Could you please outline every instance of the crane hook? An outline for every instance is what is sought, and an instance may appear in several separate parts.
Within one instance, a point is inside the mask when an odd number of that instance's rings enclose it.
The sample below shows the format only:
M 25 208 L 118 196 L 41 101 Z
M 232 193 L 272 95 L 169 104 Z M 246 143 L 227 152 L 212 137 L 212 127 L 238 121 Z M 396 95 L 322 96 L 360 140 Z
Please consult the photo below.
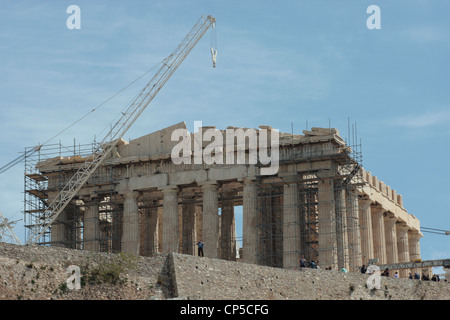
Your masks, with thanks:
M 211 48 L 211 52 L 212 58 L 213 66 L 215 69 L 216 62 L 217 52 L 217 48 L 215 51 L 214 48 Z

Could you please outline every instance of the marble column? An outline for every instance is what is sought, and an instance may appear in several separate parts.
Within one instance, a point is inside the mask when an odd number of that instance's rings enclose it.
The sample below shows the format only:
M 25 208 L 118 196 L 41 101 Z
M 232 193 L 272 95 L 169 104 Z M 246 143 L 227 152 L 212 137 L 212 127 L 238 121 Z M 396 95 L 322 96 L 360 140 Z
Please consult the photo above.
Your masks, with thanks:
M 349 264 L 350 270 L 355 272 L 359 271 L 362 265 L 361 242 L 361 238 L 359 216 L 359 204 L 357 192 L 354 190 L 350 190 L 346 193 L 347 205 L 347 231 L 348 235 L 349 257 Z
M 385 232 L 384 223 L 384 214 L 385 210 L 380 206 L 371 206 L 372 224 L 373 231 L 374 249 L 374 258 L 377 259 L 379 264 L 387 264 L 386 255 Z
M 319 249 L 319 266 L 323 269 L 330 267 L 334 270 L 338 270 L 337 250 L 336 227 L 335 202 L 334 197 L 334 188 L 332 179 L 326 180 L 320 180 L 318 183 L 318 221 L 319 243 L 318 245 Z
M 359 201 L 360 224 L 362 257 L 362 264 L 368 266 L 369 260 L 374 258 L 373 235 L 372 228 L 371 209 L 371 205 L 372 201 L 368 199 L 364 199 Z
M 397 241 L 397 237 L 396 226 L 397 218 L 391 214 L 387 214 L 384 218 L 385 234 L 386 255 L 386 259 L 387 259 L 386 263 L 391 264 L 399 262 L 398 256 Z
M 220 241 L 221 245 L 221 259 L 236 261 L 236 244 L 235 225 L 234 208 L 233 204 L 233 200 L 222 200 L 221 221 L 220 225 L 221 229 L 220 235 L 221 235 Z
M 298 185 L 295 183 L 285 183 L 283 191 L 283 209 L 284 207 L 283 216 L 283 268 L 293 269 L 298 267 L 300 258 L 300 233 L 298 195 Z
M 179 224 L 178 201 L 178 188 L 174 187 L 170 187 L 162 189 L 163 197 L 163 211 L 162 234 L 162 252 L 167 253 L 173 252 L 178 253 L 179 251 Z
M 123 230 L 123 214 L 122 205 L 118 203 L 121 202 L 121 197 L 118 196 L 111 200 L 112 217 L 111 234 L 112 239 L 111 244 L 111 252 L 116 253 L 121 252 L 121 246 Z
M 413 230 L 409 230 L 408 235 L 409 249 L 410 261 L 415 261 L 413 260 L 421 259 L 420 246 L 419 242 L 421 237 L 422 237 L 420 233 L 417 231 Z
M 257 194 L 257 188 L 255 182 L 250 180 L 245 180 L 243 188 L 243 262 L 248 263 L 257 264 L 257 244 L 259 231 L 258 228 L 258 216 L 257 203 L 258 199 Z
M 194 254 L 195 244 L 196 239 L 195 236 L 196 227 L 195 206 L 195 201 L 194 203 L 195 198 L 189 197 L 185 197 L 182 207 L 182 253 L 192 255 Z
M 124 194 L 124 199 L 123 223 L 122 246 L 122 252 L 129 253 L 135 255 L 139 255 L 140 251 L 140 236 L 139 217 L 138 204 L 137 200 L 139 193 L 135 191 L 131 191 Z
M 338 270 L 344 267 L 349 271 L 349 256 L 348 237 L 347 214 L 347 207 L 345 190 L 340 188 L 337 190 L 335 190 L 335 205 L 336 227 L 336 238 L 337 248 Z
M 68 210 L 66 207 L 58 216 L 51 226 L 51 246 L 56 247 L 66 247 L 68 242 L 67 241 L 67 230 Z
M 406 225 L 398 222 L 397 227 L 397 235 L 398 257 L 398 262 L 401 263 L 410 262 L 409 244 L 408 237 L 408 233 L 409 227 Z M 404 278 L 408 277 L 410 270 L 408 269 L 402 269 L 399 273 L 400 277 Z
M 211 258 L 219 258 L 219 226 L 218 203 L 218 186 L 214 183 L 208 184 L 202 184 L 203 198 L 203 237 L 202 241 L 204 244 L 204 256 Z
M 196 204 L 195 206 L 195 210 L 196 228 L 195 233 L 196 231 L 196 242 L 197 242 L 202 239 L 203 239 L 203 208 L 202 204 Z M 196 245 L 195 247 L 194 254 L 197 255 L 198 255 L 198 246 Z
M 144 224 L 144 256 L 151 256 L 158 251 L 158 208 L 157 206 L 158 202 L 157 200 L 152 203 L 153 206 L 145 209 Z
M 99 210 L 98 203 L 94 202 L 86 202 L 85 205 L 84 219 L 83 226 L 84 224 L 83 234 L 84 250 L 95 251 L 100 251 L 100 244 L 98 240 L 100 232 L 99 215 Z

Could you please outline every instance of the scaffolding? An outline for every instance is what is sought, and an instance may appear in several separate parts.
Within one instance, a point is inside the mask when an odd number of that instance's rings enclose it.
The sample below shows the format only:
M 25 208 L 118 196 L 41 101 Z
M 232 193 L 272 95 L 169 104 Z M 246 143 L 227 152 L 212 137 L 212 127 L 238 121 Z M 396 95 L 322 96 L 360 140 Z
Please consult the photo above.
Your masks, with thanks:
M 114 186 L 116 182 L 116 175 L 112 166 L 105 165 L 95 172 L 90 178 L 85 187 L 93 188 L 96 195 L 92 200 L 99 207 L 98 214 L 92 217 L 86 217 L 85 213 L 89 204 L 77 197 L 74 198 L 48 230 L 44 233 L 37 244 L 44 245 L 60 246 L 77 249 L 84 249 L 93 243 L 99 243 L 99 251 L 112 252 L 117 246 L 117 238 L 120 232 L 113 228 L 120 228 L 120 224 L 111 222 L 119 218 L 117 213 L 120 209 L 114 199 Z M 43 146 L 35 154 L 28 151 L 35 147 L 25 147 L 24 202 L 24 220 L 26 241 L 45 218 L 46 210 L 53 197 L 58 194 L 78 168 L 79 165 L 92 155 L 98 146 L 96 141 L 90 144 L 77 144 L 75 139 L 72 146 L 67 146 L 60 143 Z M 93 231 L 94 237 L 87 237 L 84 228 L 85 224 L 93 221 L 89 219 L 95 219 L 97 223 L 92 224 L 99 228 Z M 43 172 L 40 170 L 43 164 L 51 168 Z M 65 234 L 64 238 L 59 238 L 55 236 L 58 232 Z
M 257 264 L 286 268 L 286 261 L 291 261 L 289 268 L 297 268 L 300 257 L 317 263 L 322 268 L 345 268 L 351 272 L 359 269 L 361 262 L 361 236 L 358 218 L 358 189 L 364 183 L 361 175 L 362 161 L 361 145 L 353 135 L 346 141 L 336 141 L 330 128 L 330 138 L 312 143 L 282 144 L 279 151 L 280 164 L 289 169 L 281 175 L 256 177 L 258 225 L 259 234 L 255 253 Z M 84 186 L 40 240 L 39 244 L 106 252 L 121 252 L 122 246 L 124 199 L 116 190 L 121 170 L 128 173 L 125 163 L 105 161 L 92 175 Z M 39 225 L 50 201 L 64 186 L 84 160 L 92 155 L 99 145 L 95 142 L 81 146 L 74 141 L 73 145 L 69 147 L 58 144 L 44 146 L 38 151 L 25 157 L 25 173 L 24 214 L 27 239 L 30 232 Z M 138 198 L 140 255 L 149 256 L 162 251 L 162 194 L 148 195 L 156 189 L 145 195 L 145 191 Z M 202 188 L 194 184 L 184 187 L 190 190 L 186 196 L 183 189 L 179 197 L 179 253 L 196 254 L 196 242 L 202 238 L 202 215 L 197 213 L 197 208 L 202 208 Z M 243 241 L 235 235 L 234 208 L 243 205 L 242 186 L 218 190 L 219 226 L 219 254 L 221 259 L 234 260 L 240 255 L 236 244 Z M 323 225 L 325 219 L 319 207 L 325 203 L 333 210 L 332 221 L 326 221 L 332 227 L 325 229 Z M 325 181 L 331 186 L 330 199 L 319 198 L 320 185 Z M 325 251 L 333 252 L 333 266 L 321 263 L 320 259 Z M 313 163 L 327 161 L 333 166 L 325 176 L 323 167 L 315 167 Z M 335 243 L 319 242 L 322 235 L 335 239 Z M 303 170 L 293 169 L 300 164 Z M 293 267 L 292 256 L 296 259 Z M 26 147 L 25 154 L 31 149 Z
M 265 177 L 259 176 L 256 181 L 258 193 L 259 239 L 256 253 L 258 264 L 269 266 L 286 268 L 286 261 L 291 255 L 296 257 L 295 265 L 287 268 L 298 268 L 301 256 L 309 262 L 313 261 L 322 268 L 345 268 L 350 271 L 357 271 L 361 266 L 360 228 L 358 218 L 358 188 L 364 184 L 361 173 L 362 163 L 361 143 L 357 141 L 356 135 L 352 134 L 348 142 L 343 146 L 334 145 L 331 139 L 320 144 L 308 145 L 301 145 L 298 149 L 294 145 L 280 146 L 280 164 L 291 164 L 308 163 L 306 167 L 313 168 L 312 162 L 316 161 L 331 160 L 335 165 L 335 170 L 328 175 L 322 175 L 320 170 L 308 170 L 301 172 L 294 171 L 290 174 L 284 173 L 283 177 Z M 326 219 L 319 211 L 319 184 L 322 180 L 333 185 L 333 193 L 329 199 L 321 199 L 322 203 L 326 202 L 334 211 L 333 220 L 325 222 L 332 226 L 331 230 L 319 229 L 319 225 Z M 336 262 L 332 265 L 321 265 L 319 259 L 321 251 L 331 251 Z M 328 246 L 324 243 L 319 244 L 319 232 L 324 236 L 329 236 L 336 240 L 332 245 Z M 295 193 L 295 199 L 286 199 L 285 188 Z M 282 245 L 290 240 L 296 243 L 292 246 L 285 247 Z

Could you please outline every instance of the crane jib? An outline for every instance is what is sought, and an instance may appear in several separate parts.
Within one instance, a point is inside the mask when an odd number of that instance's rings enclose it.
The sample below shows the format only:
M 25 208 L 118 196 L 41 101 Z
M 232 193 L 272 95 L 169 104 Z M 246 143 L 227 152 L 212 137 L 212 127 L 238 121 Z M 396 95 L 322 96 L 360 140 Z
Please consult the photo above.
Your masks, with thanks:
M 186 57 L 210 27 L 214 26 L 216 20 L 212 15 L 201 17 L 177 47 L 163 62 L 161 67 L 137 97 L 122 114 L 120 118 L 105 136 L 97 149 L 91 158 L 84 163 L 49 205 L 46 210 L 41 223 L 30 233 L 27 244 L 32 245 L 36 244 L 41 237 L 87 181 L 92 174 L 108 156 L 118 142 L 142 113 Z M 215 59 L 218 51 L 212 49 L 213 57 L 213 65 L 215 68 Z

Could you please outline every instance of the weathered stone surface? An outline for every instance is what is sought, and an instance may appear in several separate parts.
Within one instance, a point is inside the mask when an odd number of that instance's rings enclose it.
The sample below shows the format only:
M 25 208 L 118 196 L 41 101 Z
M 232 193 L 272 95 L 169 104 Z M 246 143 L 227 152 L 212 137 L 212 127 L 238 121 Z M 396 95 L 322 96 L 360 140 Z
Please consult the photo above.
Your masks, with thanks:
M 0 243 L 0 299 L 7 300 L 23 299 L 42 300 L 52 299 L 63 300 L 101 300 L 182 299 L 241 300 L 281 300 L 287 299 L 298 300 L 391 300 L 450 300 L 450 283 L 402 279 L 382 278 L 381 289 L 370 290 L 366 287 L 367 275 L 316 269 L 289 270 L 209 258 L 178 254 L 157 254 L 151 257 L 138 257 L 120 254 L 109 254 L 59 248 L 22 246 Z M 85 281 L 80 290 L 70 290 L 64 287 L 68 276 L 67 269 L 68 265 L 78 265 L 82 270 L 81 275 Z M 117 270 L 120 266 L 124 267 L 114 281 L 107 281 L 94 271 L 99 270 Z
M 367 275 L 355 273 L 343 273 L 338 271 L 304 268 L 300 270 L 289 270 L 236 262 L 173 254 L 176 282 L 176 293 L 180 296 L 199 296 L 205 299 L 228 299 L 265 300 L 282 299 L 305 300 L 433 300 L 450 300 L 450 283 L 381 277 L 381 290 L 371 290 L 366 287 Z
M 40 300 L 76 300 L 115 300 L 130 299 L 134 300 L 149 299 L 164 299 L 171 296 L 168 273 L 166 267 L 167 255 L 158 254 L 150 258 L 119 254 L 111 254 L 60 248 L 24 246 L 0 243 L 0 299 L 7 300 L 23 299 Z M 79 266 L 81 270 L 82 286 L 80 290 L 68 290 L 66 280 L 70 275 L 66 269 L 71 265 Z

